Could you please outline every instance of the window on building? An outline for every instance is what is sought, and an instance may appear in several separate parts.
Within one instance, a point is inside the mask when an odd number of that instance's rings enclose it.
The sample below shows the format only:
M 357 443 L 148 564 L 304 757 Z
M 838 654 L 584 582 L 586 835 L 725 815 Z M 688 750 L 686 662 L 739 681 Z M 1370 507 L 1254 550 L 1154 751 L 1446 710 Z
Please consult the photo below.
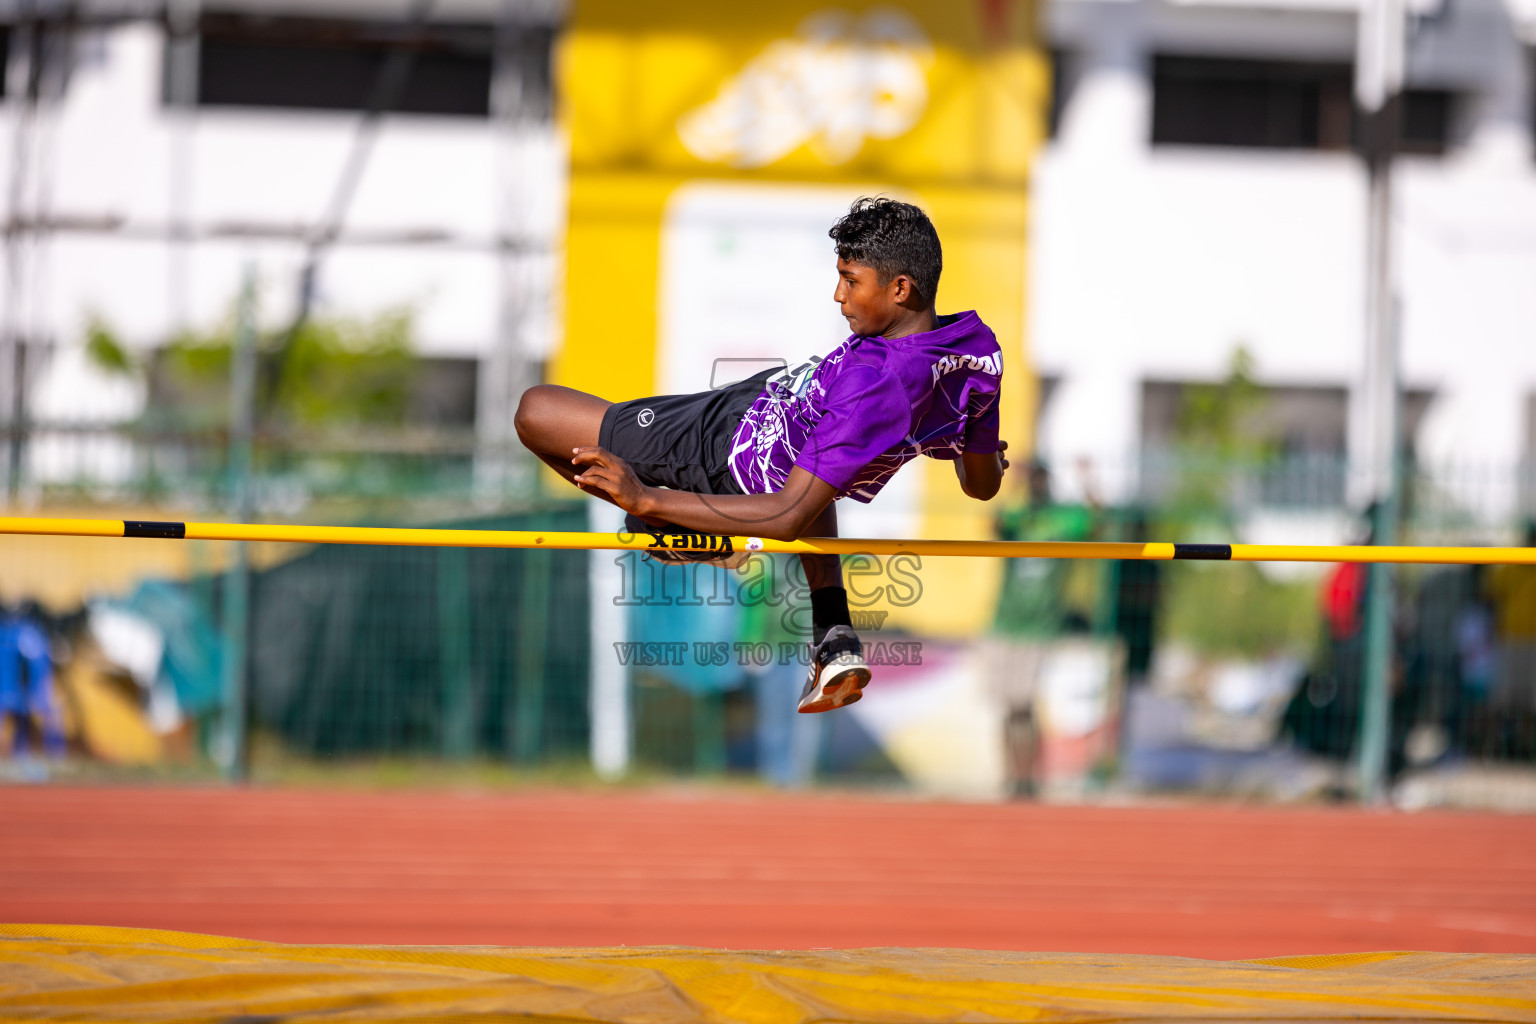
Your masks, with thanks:
M 1035 451 L 1039 452 L 1051 447 L 1051 438 L 1047 436 L 1047 426 L 1052 403 L 1058 392 L 1062 379 L 1059 374 L 1050 372 L 1037 372 L 1037 390 L 1034 408 L 1033 430 L 1034 446 Z
M 1342 149 L 1349 146 L 1351 114 L 1351 68 L 1346 64 L 1251 60 L 1158 55 L 1153 60 L 1153 143 L 1271 148 Z
M 1249 497 L 1268 506 L 1336 508 L 1345 502 L 1349 392 L 1344 386 L 1314 385 L 1262 385 L 1242 395 L 1219 395 L 1222 385 L 1199 381 L 1145 380 L 1141 392 L 1141 444 L 1144 466 L 1144 489 L 1150 498 L 1166 497 L 1174 491 L 1188 460 L 1207 473 L 1212 453 L 1249 458 L 1253 472 Z M 1404 431 L 1411 443 L 1434 396 L 1430 391 L 1409 388 L 1403 396 Z M 1213 430 L 1222 434 L 1218 439 L 1209 436 Z
M 474 358 L 421 356 L 411 360 L 398 426 L 409 428 L 432 428 L 448 430 L 468 430 L 475 425 L 480 361 Z M 228 398 L 227 380 L 214 373 L 190 372 L 170 357 L 165 349 L 152 355 L 147 379 L 149 407 L 173 422 L 194 422 L 208 418 L 211 409 L 223 416 Z M 357 371 L 364 378 L 377 378 L 381 367 L 364 362 Z M 384 367 L 385 374 L 398 372 L 393 367 Z M 356 402 L 355 395 L 345 401 Z M 27 358 L 35 358 L 30 350 Z
M 1258 386 L 1251 397 L 1235 399 L 1230 430 L 1252 439 L 1278 443 L 1283 449 L 1314 454 L 1342 455 L 1346 446 L 1348 389 L 1342 386 Z M 1167 449 L 1181 445 L 1191 429 L 1191 403 L 1199 400 L 1193 390 L 1222 386 L 1217 382 L 1163 379 L 1151 379 L 1142 381 L 1140 420 L 1142 448 Z
M 471 358 L 443 357 L 417 357 L 417 372 L 413 375 L 407 416 L 411 425 L 445 428 L 468 429 L 474 427 L 476 416 L 479 360 Z
M 1432 89 L 1411 89 L 1404 91 L 1398 145 L 1402 152 L 1438 155 L 1444 153 L 1449 143 L 1456 95 L 1448 90 Z
M 1067 73 L 1070 55 L 1059 48 L 1051 48 L 1048 53 L 1050 78 L 1050 98 L 1047 116 L 1047 128 L 1048 138 L 1055 139 L 1058 134 L 1062 115 L 1069 97 L 1071 82 Z
M 490 25 L 433 23 L 426 25 L 331 19 L 210 14 L 202 19 L 199 36 L 197 103 L 212 107 L 256 107 L 359 111 L 369 108 L 387 62 L 395 55 L 410 54 L 409 74 L 389 110 L 404 113 L 481 117 L 489 115 L 496 34 Z M 539 29 L 538 66 L 529 70 L 547 83 L 549 31 Z
M 1153 144 L 1292 149 L 1348 149 L 1354 133 L 1353 68 L 1351 64 L 1196 57 L 1160 55 L 1153 59 Z M 1404 93 L 1399 145 L 1404 152 L 1439 154 L 1445 151 L 1449 139 L 1455 95 L 1440 89 L 1409 89 Z

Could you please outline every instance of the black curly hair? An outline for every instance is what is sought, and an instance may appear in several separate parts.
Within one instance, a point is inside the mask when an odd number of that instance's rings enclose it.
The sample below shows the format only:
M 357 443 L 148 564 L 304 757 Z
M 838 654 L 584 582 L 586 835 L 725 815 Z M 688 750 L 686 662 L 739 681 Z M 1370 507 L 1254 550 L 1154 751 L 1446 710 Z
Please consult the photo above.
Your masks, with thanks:
M 942 251 L 938 236 L 928 216 L 917 206 L 883 197 L 861 197 L 852 204 L 848 213 L 838 220 L 829 231 L 839 258 L 875 269 L 882 287 L 897 275 L 905 275 L 912 281 L 918 297 L 930 307 L 934 304 L 942 267 Z

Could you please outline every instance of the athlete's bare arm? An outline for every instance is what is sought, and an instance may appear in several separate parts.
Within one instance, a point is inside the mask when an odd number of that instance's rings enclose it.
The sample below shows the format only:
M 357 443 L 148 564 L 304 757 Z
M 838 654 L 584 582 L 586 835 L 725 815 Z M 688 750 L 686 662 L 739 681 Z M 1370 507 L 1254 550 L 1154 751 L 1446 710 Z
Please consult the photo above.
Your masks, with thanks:
M 599 446 L 574 448 L 572 461 L 578 471 L 572 480 L 585 491 L 607 499 L 634 515 L 662 520 L 705 533 L 731 535 L 751 535 L 780 540 L 795 540 L 806 534 L 837 495 L 834 487 L 797 466 L 791 469 L 783 489 L 773 494 L 733 495 L 705 495 L 644 485 L 624 460 Z
M 999 452 L 987 454 L 962 453 L 961 458 L 954 462 L 957 477 L 964 493 L 979 500 L 988 500 L 995 496 L 1000 488 L 1004 472 L 1009 466 L 1006 456 L 1007 441 L 1001 441 Z

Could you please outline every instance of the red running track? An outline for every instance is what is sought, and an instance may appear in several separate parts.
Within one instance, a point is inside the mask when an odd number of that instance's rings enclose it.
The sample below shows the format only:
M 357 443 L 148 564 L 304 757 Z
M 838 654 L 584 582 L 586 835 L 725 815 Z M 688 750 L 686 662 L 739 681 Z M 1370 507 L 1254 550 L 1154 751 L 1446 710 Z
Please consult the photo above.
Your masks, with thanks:
M 294 942 L 551 945 L 682 944 L 734 948 L 921 946 L 1176 954 L 1220 959 L 1384 949 L 1536 952 L 1536 817 L 1216 807 L 1058 807 L 932 803 L 841 797 L 742 797 L 631 793 L 482 795 L 320 792 L 300 790 L 79 789 L 0 787 L 0 920 L 154 927 Z

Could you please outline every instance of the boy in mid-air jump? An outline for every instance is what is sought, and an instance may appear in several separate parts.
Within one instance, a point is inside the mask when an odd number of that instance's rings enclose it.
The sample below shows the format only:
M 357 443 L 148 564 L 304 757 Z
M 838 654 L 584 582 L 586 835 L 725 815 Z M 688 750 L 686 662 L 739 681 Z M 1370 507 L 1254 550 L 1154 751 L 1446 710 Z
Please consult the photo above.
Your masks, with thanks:
M 624 508 L 634 529 L 662 526 L 721 535 L 754 535 L 784 540 L 838 536 L 834 500 L 847 496 L 867 504 L 901 466 L 919 454 L 952 461 L 963 492 L 984 501 L 996 495 L 1008 464 L 998 435 L 1001 352 L 993 334 L 974 312 L 937 316 L 934 305 L 942 266 L 940 241 L 928 217 L 918 207 L 884 198 L 863 198 L 831 228 L 839 278 L 834 297 L 853 334 L 828 355 L 790 370 L 770 370 L 720 390 L 613 403 L 573 389 L 541 384 L 524 393 L 514 420 L 520 440 L 575 486 Z M 826 712 L 858 700 L 871 675 L 851 621 L 838 555 L 800 555 L 811 592 L 813 629 L 810 673 L 799 703 L 800 712 Z

